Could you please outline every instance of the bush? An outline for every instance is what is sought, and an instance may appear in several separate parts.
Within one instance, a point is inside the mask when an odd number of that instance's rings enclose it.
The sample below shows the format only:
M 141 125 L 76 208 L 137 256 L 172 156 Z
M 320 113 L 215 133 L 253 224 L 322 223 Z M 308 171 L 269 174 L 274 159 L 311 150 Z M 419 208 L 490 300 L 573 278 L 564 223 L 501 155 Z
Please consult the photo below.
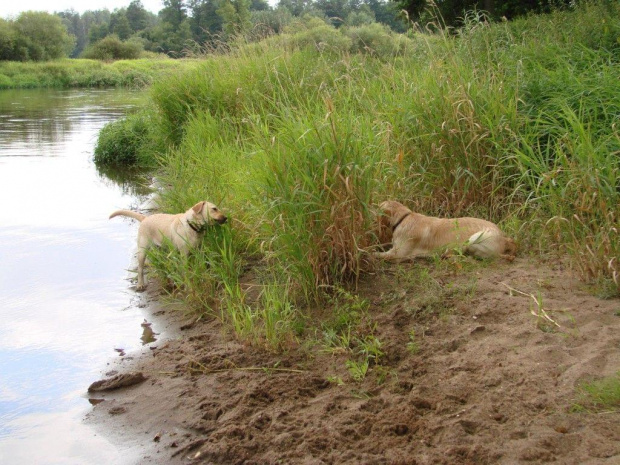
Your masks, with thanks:
M 144 47 L 140 41 L 129 40 L 125 42 L 121 41 L 116 35 L 110 35 L 90 46 L 82 53 L 82 57 L 84 58 L 100 60 L 111 60 L 136 59 L 140 57 Z
M 348 51 L 351 46 L 351 39 L 341 34 L 337 29 L 318 18 L 306 18 L 307 22 L 304 30 L 294 33 L 291 38 L 294 45 L 300 48 L 311 47 L 321 51 L 325 50 L 337 52 Z M 299 25 L 298 23 L 293 23 L 285 29 L 288 31 L 295 31 Z
M 7 76 L 3 74 L 0 74 L 0 89 L 7 89 L 13 87 L 13 81 Z
M 266 29 L 274 33 L 279 33 L 293 21 L 293 15 L 286 9 L 281 8 L 274 10 L 253 11 L 252 13 L 251 20 L 253 25 L 252 29 L 253 31 Z
M 75 37 L 68 34 L 66 29 L 59 17 L 43 12 L 28 11 L 21 14 L 11 25 L 14 36 L 14 54 L 12 59 L 22 61 L 45 61 L 68 56 L 75 44 Z
M 147 138 L 150 133 L 150 127 L 149 118 L 146 113 L 137 113 L 120 120 L 109 123 L 100 131 L 96 147 L 94 153 L 94 160 L 96 165 L 101 166 L 151 166 L 154 164 L 146 149 Z
M 381 57 L 388 57 L 403 53 L 407 46 L 411 44 L 411 39 L 399 34 L 394 34 L 388 27 L 378 23 L 372 23 L 363 26 L 346 28 L 344 32 L 352 41 L 351 52 L 362 53 L 369 53 Z

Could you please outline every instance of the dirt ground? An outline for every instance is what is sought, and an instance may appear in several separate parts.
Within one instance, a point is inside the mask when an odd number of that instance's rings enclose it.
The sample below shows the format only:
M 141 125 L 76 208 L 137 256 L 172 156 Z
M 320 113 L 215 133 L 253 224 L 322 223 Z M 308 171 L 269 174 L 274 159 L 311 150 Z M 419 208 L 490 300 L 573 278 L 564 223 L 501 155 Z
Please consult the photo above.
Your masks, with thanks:
M 148 345 L 140 354 L 126 354 L 101 377 L 108 379 L 119 373 L 142 373 L 147 381 L 114 390 L 90 393 L 95 405 L 86 420 L 108 437 L 133 441 L 142 450 L 143 464 L 518 464 L 523 463 L 620 464 L 620 412 L 573 412 L 579 383 L 615 374 L 620 368 L 620 299 L 599 300 L 563 265 L 518 258 L 512 263 L 497 262 L 430 276 L 422 285 L 411 271 L 411 264 L 392 265 L 360 282 L 360 291 L 370 302 L 368 313 L 384 353 L 379 366 L 371 367 L 363 382 L 354 382 L 345 364 L 352 354 L 299 346 L 281 355 L 239 343 L 214 320 L 193 322 L 180 311 L 159 306 L 153 296 L 139 296 L 152 312 L 153 328 L 168 335 Z

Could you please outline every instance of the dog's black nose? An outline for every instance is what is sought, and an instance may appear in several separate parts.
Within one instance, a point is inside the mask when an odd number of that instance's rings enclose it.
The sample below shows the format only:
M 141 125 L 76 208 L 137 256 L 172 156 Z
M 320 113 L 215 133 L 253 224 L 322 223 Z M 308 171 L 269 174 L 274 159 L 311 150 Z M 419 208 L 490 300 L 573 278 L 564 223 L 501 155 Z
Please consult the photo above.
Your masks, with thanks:
M 219 224 L 223 224 L 226 223 L 227 219 L 227 217 L 225 216 L 223 216 L 218 220 Z

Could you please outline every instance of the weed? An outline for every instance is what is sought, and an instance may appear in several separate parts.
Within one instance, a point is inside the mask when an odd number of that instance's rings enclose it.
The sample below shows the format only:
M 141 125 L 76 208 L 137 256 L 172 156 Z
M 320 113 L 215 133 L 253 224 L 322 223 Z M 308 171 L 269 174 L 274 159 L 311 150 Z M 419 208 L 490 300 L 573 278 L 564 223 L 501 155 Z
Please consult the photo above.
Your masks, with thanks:
M 369 367 L 369 363 L 368 359 L 362 361 L 346 360 L 346 366 L 348 370 L 350 375 L 354 381 L 359 382 L 363 381 L 368 371 Z
M 416 337 L 415 331 L 413 328 L 409 333 L 409 341 L 406 346 L 408 351 L 413 355 L 415 355 L 419 352 L 420 348 L 419 343 Z
M 379 365 L 378 365 L 373 368 L 373 370 L 376 376 L 376 379 L 377 385 L 381 385 L 385 383 L 387 379 L 390 375 L 394 376 L 394 373 L 387 367 Z
M 338 386 L 341 386 L 345 384 L 341 377 L 337 376 L 328 376 L 327 379 L 331 384 L 334 384 Z
M 361 338 L 356 338 L 357 351 L 364 359 L 368 361 L 368 365 L 376 365 L 379 361 L 384 355 L 383 351 L 381 349 L 382 345 L 379 339 L 372 334 L 368 334 Z

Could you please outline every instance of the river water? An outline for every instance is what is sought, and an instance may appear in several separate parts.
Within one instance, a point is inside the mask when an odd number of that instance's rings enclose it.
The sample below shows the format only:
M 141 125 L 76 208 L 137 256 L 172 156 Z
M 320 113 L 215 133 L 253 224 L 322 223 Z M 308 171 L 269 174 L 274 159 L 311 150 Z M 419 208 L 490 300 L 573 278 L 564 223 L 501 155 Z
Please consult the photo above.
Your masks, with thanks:
M 0 464 L 94 464 L 131 463 L 133 451 L 112 443 L 84 424 L 83 419 L 91 408 L 86 395 L 88 384 L 102 377 L 107 365 L 118 355 L 118 350 L 132 351 L 140 348 L 144 316 L 130 287 L 128 268 L 135 249 L 136 227 L 124 221 L 108 221 L 108 215 L 118 208 L 134 208 L 144 199 L 135 184 L 111 180 L 98 172 L 91 159 L 98 131 L 108 122 L 118 118 L 142 103 L 143 93 L 120 90 L 53 91 L 49 90 L 1 90 L 0 95 Z

